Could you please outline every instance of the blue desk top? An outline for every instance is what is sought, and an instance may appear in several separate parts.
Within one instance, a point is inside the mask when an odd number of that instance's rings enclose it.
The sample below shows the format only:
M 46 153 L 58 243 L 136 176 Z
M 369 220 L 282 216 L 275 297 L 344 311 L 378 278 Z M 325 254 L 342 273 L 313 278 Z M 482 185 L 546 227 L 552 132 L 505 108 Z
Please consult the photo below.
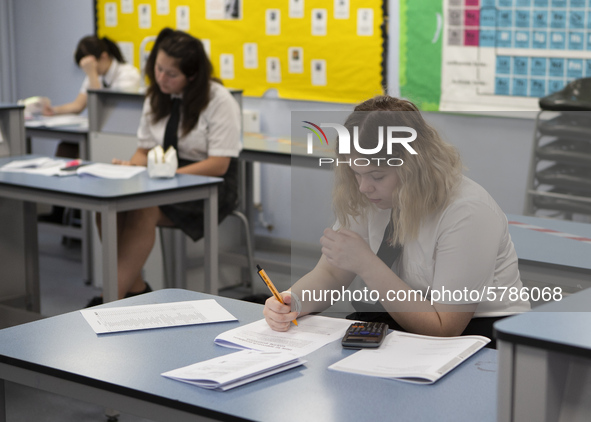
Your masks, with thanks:
M 97 178 L 90 176 L 71 176 L 63 177 L 38 175 L 14 172 L 0 172 L 0 184 L 17 186 L 27 188 L 38 189 L 100 199 L 118 198 L 162 191 L 189 189 L 201 185 L 221 183 L 223 178 L 178 174 L 172 179 L 151 179 L 146 171 L 129 179 L 119 180 Z M 0 159 L 0 166 L 14 160 L 34 158 L 36 155 L 27 155 L 4 158 Z
M 307 356 L 308 364 L 225 392 L 207 390 L 162 377 L 163 372 L 235 351 L 213 344 L 215 336 L 225 331 L 262 318 L 262 305 L 170 288 L 104 305 L 106 307 L 213 298 L 238 318 L 240 322 L 234 322 L 138 331 L 97 336 L 78 311 L 0 331 L 0 362 L 108 389 L 116 388 L 117 392 L 193 413 L 226 420 L 234 418 L 262 421 L 379 421 L 395 419 L 409 421 L 496 421 L 496 405 L 497 352 L 489 349 L 480 351 L 434 385 L 421 386 L 396 381 L 330 371 L 327 366 L 354 352 L 343 349 L 337 341 Z
M 22 109 L 24 109 L 24 105 L 20 105 L 13 103 L 6 103 L 0 102 L 0 110 Z
M 533 262 L 591 270 L 591 243 L 586 243 L 576 240 L 560 237 L 549 233 L 541 232 L 509 224 L 509 231 L 519 259 Z M 507 214 L 509 222 L 514 221 L 591 239 L 591 224 L 554 219 Z
M 559 301 L 546 304 L 535 308 L 529 312 L 503 319 L 494 325 L 496 338 L 510 342 L 582 356 L 591 357 L 591 288 L 569 296 Z

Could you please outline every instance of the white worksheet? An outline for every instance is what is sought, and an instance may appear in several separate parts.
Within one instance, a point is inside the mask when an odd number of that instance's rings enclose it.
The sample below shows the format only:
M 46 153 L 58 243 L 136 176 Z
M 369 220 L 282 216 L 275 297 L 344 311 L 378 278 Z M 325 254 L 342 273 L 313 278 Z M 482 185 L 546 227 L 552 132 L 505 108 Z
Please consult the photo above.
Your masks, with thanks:
M 191 325 L 231 321 L 237 321 L 235 317 L 213 299 L 156 304 L 109 308 L 96 308 L 84 309 L 80 311 L 83 316 L 97 334 L 136 330 Z
M 296 356 L 304 356 L 316 350 L 333 341 L 341 339 L 347 329 L 351 325 L 352 321 L 344 319 L 316 316 L 305 316 L 297 320 L 298 326 L 292 325 L 287 332 L 279 332 L 272 330 L 264 319 L 224 332 L 216 337 L 215 343 L 225 347 L 266 351 L 278 351 L 290 353 Z

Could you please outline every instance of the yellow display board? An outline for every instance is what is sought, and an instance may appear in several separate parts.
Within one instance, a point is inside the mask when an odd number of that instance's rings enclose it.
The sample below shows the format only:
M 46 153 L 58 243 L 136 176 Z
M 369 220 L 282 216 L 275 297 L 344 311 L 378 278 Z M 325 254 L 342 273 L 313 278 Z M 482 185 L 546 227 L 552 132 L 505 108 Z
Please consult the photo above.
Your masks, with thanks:
M 382 0 L 109 0 L 96 0 L 97 35 L 109 37 L 120 45 L 125 56 L 137 67 L 142 66 L 153 44 L 153 39 L 163 27 L 169 27 L 185 31 L 202 40 L 213 64 L 215 73 L 230 88 L 243 89 L 246 96 L 262 96 L 268 89 L 275 88 L 280 98 L 350 103 L 356 103 L 382 93 L 383 21 Z

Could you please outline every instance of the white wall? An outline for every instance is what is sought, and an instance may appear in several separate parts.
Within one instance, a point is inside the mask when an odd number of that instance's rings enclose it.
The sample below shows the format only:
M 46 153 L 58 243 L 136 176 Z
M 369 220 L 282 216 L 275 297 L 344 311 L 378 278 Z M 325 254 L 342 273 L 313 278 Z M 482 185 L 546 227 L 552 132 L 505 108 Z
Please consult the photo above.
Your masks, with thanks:
M 76 45 L 81 37 L 94 33 L 94 2 L 90 0 L 15 0 L 14 5 L 14 20 L 16 47 L 15 51 L 17 75 L 17 97 L 22 98 L 39 95 L 49 97 L 55 105 L 71 101 L 77 96 L 85 74 L 76 65 L 73 57 Z

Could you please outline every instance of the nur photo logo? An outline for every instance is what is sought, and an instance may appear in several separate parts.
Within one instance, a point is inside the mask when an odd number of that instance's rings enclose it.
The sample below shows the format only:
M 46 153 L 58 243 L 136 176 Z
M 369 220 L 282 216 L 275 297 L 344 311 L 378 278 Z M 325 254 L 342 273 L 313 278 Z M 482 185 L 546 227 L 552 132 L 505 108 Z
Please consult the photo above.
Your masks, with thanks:
M 326 164 L 334 164 L 338 165 L 343 164 L 362 166 L 377 165 L 400 166 L 403 164 L 403 160 L 399 158 L 394 158 L 372 157 L 372 156 L 382 151 L 385 145 L 387 151 L 387 155 L 392 155 L 393 147 L 394 144 L 401 144 L 412 156 L 417 154 L 410 144 L 417 138 L 417 133 L 415 129 L 407 126 L 379 126 L 376 134 L 377 146 L 370 148 L 363 148 L 359 142 L 359 127 L 353 126 L 353 137 L 345 126 L 335 123 L 321 123 L 318 125 L 309 121 L 301 121 L 308 125 L 303 127 L 311 132 L 307 134 L 307 154 L 313 154 L 314 135 L 323 144 L 329 145 L 328 138 L 326 134 L 322 128 L 331 128 L 336 130 L 338 137 L 338 155 L 351 155 L 351 137 L 353 140 L 353 148 L 360 157 L 343 160 L 327 157 L 319 157 L 319 166 Z M 394 134 L 409 133 L 411 136 L 403 137 L 395 137 Z

